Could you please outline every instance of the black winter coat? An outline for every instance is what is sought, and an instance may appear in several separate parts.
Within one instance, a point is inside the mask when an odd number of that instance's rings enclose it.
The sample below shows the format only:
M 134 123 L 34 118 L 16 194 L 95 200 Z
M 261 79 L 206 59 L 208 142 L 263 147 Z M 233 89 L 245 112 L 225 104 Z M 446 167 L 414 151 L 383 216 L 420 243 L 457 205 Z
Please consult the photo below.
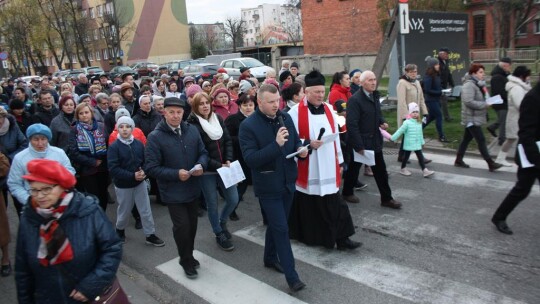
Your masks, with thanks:
M 540 152 L 536 143 L 536 142 L 540 141 L 540 83 L 539 83 L 525 95 L 520 107 L 520 117 L 518 122 L 519 126 L 518 136 L 519 138 L 519 143 L 523 145 L 526 156 L 530 163 L 535 165 L 535 170 L 540 170 Z M 520 159 L 519 158 L 516 152 L 516 159 Z
M 117 139 L 109 147 L 107 151 L 107 161 L 110 174 L 111 177 L 115 186 L 119 188 L 133 188 L 139 185 L 143 181 L 137 181 L 135 178 L 135 173 L 144 166 L 144 146 L 140 141 L 136 139 L 129 145 L 126 144 Z
M 162 119 L 163 116 L 158 113 L 153 109 L 149 112 L 145 112 L 141 109 L 139 109 L 137 114 L 133 117 L 136 127 L 140 128 L 143 132 L 146 137 L 152 132 Z
M 380 95 L 378 91 L 373 91 L 374 100 L 369 100 L 371 99 L 365 95 L 363 88 L 350 97 L 347 103 L 347 117 L 346 122 L 348 137 L 348 141 L 347 145 L 355 151 L 364 150 L 374 150 L 376 153 L 382 151 L 383 145 L 383 139 L 380 131 L 379 126 L 385 122 L 381 112 L 379 100 Z
M 448 61 L 443 60 L 440 58 L 438 58 L 439 60 L 440 71 L 441 83 L 443 89 L 446 89 L 455 86 L 452 74 L 451 73 L 448 66 Z
M 234 161 L 233 143 L 227 128 L 226 128 L 222 118 L 218 115 L 214 113 L 219 121 L 220 125 L 223 130 L 223 134 L 221 138 L 217 140 L 212 140 L 204 131 L 197 118 L 193 112 L 188 118 L 187 122 L 196 127 L 200 133 L 202 139 L 206 149 L 208 152 L 208 163 L 207 170 L 209 171 L 216 172 L 217 169 L 221 168 L 223 164 L 227 161 Z
M 510 74 L 506 72 L 497 64 L 491 73 L 490 87 L 491 85 L 491 96 L 500 95 L 503 100 L 503 104 L 495 104 L 491 106 L 495 110 L 503 110 L 508 109 L 507 92 L 505 88 L 506 84 L 508 81 L 507 76 Z
M 33 123 L 40 123 L 45 125 L 49 127 L 54 117 L 58 115 L 60 111 L 57 107 L 53 105 L 51 109 L 49 110 L 44 109 L 41 105 L 36 108 L 36 111 L 33 116 Z
M 192 176 L 186 181 L 179 180 L 179 170 L 183 169 L 188 171 L 198 164 L 202 165 L 205 172 L 208 161 L 208 153 L 205 148 L 198 131 L 195 127 L 184 122 L 180 125 L 181 131 L 181 135 L 176 134 L 169 126 L 163 119 L 149 135 L 145 149 L 145 172 L 151 177 L 156 178 L 162 201 L 168 203 L 188 203 L 192 202 L 200 196 L 200 190 L 198 177 Z
M 15 119 L 22 133 L 26 136 L 26 131 L 29 126 L 33 124 L 33 122 L 32 115 L 25 111 L 22 113 L 22 117 L 21 121 L 18 121 L 16 116 L 12 113 L 11 114 Z

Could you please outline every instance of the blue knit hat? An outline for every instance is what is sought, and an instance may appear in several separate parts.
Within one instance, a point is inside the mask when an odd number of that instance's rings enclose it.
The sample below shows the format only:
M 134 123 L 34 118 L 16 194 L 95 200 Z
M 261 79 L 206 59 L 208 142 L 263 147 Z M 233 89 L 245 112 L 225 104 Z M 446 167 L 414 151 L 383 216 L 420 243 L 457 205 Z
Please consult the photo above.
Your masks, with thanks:
M 349 75 L 351 79 L 354 75 L 354 74 L 358 72 L 362 73 L 362 70 L 360 69 L 356 69 L 352 70 L 349 74 Z
M 34 135 L 38 134 L 47 137 L 48 141 L 51 141 L 52 137 L 52 134 L 50 128 L 45 125 L 40 123 L 35 123 L 37 124 L 33 124 L 27 128 L 26 133 L 27 138 L 29 139 Z

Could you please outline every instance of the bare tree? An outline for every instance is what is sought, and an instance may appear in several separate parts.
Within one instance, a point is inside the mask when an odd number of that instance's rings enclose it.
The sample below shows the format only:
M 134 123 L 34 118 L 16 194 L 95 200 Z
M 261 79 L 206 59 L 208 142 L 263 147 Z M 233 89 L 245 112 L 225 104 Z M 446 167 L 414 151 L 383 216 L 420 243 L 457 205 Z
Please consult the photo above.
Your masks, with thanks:
M 232 40 L 232 44 L 233 52 L 236 52 L 236 48 L 243 45 L 243 38 L 245 31 L 245 21 L 239 18 L 227 17 L 224 24 L 224 34 Z
M 105 8 L 102 17 L 97 19 L 97 24 L 101 34 L 105 40 L 107 49 L 111 52 L 110 56 L 115 66 L 117 63 L 115 59 L 120 57 L 122 42 L 127 41 L 130 34 L 135 31 L 135 25 L 126 23 L 129 18 L 126 18 L 126 10 L 122 9 L 118 4 L 117 1 L 111 1 L 109 6 Z
M 289 42 L 292 42 L 295 47 L 298 42 L 302 41 L 303 37 L 302 24 L 302 20 L 300 7 L 301 1 L 299 0 L 287 0 L 286 4 L 281 8 L 286 10 L 285 16 L 285 20 L 282 20 L 282 27 L 284 31 L 289 37 Z
M 494 37 L 496 48 L 506 48 L 513 47 L 516 39 L 522 26 L 524 26 L 535 16 L 530 16 L 534 0 L 484 0 L 493 18 Z M 512 25 L 512 20 L 514 21 Z

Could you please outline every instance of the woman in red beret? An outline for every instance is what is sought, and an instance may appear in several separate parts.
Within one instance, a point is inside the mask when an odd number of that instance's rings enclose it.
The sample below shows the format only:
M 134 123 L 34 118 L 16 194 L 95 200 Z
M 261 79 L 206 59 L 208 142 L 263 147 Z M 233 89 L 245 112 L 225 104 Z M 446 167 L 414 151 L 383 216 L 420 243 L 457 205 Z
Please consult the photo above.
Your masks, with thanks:
M 20 219 L 16 253 L 15 276 L 19 303 L 71 303 L 86 302 L 101 294 L 113 281 L 122 256 L 122 248 L 121 243 L 111 223 L 99 206 L 95 196 L 87 196 L 75 190 L 76 178 L 58 162 L 46 159 L 34 159 L 27 164 L 28 173 L 22 177 L 30 183 L 30 202 Z

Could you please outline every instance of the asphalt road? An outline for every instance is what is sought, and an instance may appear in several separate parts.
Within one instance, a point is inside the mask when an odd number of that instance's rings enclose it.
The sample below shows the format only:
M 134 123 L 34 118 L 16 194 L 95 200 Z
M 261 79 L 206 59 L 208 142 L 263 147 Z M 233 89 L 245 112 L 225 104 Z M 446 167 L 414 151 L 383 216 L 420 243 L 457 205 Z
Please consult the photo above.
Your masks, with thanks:
M 356 192 L 361 200 L 360 204 L 348 204 L 358 233 L 352 238 L 363 242 L 363 246 L 357 250 L 345 252 L 306 246 L 293 241 L 297 270 L 308 288 L 294 294 L 289 292 L 283 275 L 264 267 L 262 261 L 264 234 L 258 202 L 250 190 L 238 210 L 240 221 L 229 223 L 229 229 L 233 234 L 235 251 L 225 252 L 218 248 L 206 216 L 199 219 L 195 254 L 202 264 L 197 280 L 187 280 L 177 262 L 178 258 L 171 231 L 172 226 L 166 207 L 152 204 L 158 237 L 165 239 L 166 247 L 156 248 L 145 245 L 142 231 L 134 230 L 132 223 L 126 231 L 127 239 L 120 273 L 121 281 L 135 303 L 401 303 L 540 303 L 540 233 L 538 227 L 540 193 L 538 185 L 507 220 L 515 235 L 507 236 L 496 231 L 490 220 L 492 214 L 514 183 L 516 167 L 504 169 L 495 173 L 488 172 L 485 162 L 472 158 L 465 159 L 473 168 L 465 169 L 452 167 L 453 156 L 426 153 L 434 162 L 427 167 L 437 172 L 432 178 L 423 179 L 414 156 L 409 168 L 414 174 L 409 177 L 401 176 L 394 149 L 387 149 L 385 153 L 394 197 L 405 205 L 402 210 L 380 208 L 378 192 L 373 178 L 361 176 L 361 180 L 369 185 L 366 191 Z M 0 279 L 0 295 L 10 303 L 15 303 L 15 290 L 12 277 Z M 16 216 L 10 206 L 11 232 L 15 238 Z M 115 218 L 115 205 L 109 205 L 108 214 L 111 219 Z

